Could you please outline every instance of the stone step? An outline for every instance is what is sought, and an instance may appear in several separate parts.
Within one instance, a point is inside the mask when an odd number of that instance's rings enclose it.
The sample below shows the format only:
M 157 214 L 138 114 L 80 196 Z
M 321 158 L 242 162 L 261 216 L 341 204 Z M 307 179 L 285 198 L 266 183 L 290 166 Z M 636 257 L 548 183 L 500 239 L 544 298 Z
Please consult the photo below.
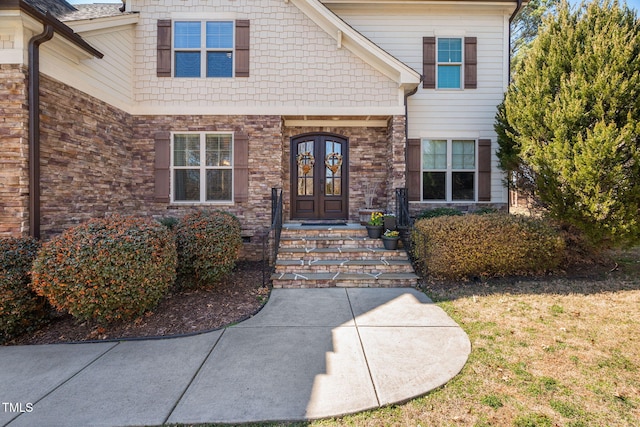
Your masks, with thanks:
M 342 260 L 346 259 L 353 260 L 404 260 L 408 259 L 406 253 L 403 249 L 391 250 L 387 250 L 382 247 L 377 247 L 373 248 L 315 248 L 311 249 L 299 248 L 281 248 L 278 252 L 278 260 L 296 260 L 300 261 L 331 260 Z
M 413 273 L 381 273 L 377 274 L 355 273 L 311 273 L 307 274 L 283 273 L 274 273 L 271 277 L 274 288 L 309 288 L 332 287 L 411 287 L 417 284 L 418 276 Z
M 367 235 L 366 227 L 356 224 L 349 224 L 342 226 L 307 226 L 294 223 L 292 224 L 283 224 L 281 237 L 295 237 L 304 236 L 305 238 L 316 237 L 326 237 L 335 238 L 347 236 L 350 237 L 366 237 Z
M 313 260 L 309 261 L 295 260 L 277 260 L 275 268 L 275 273 L 298 273 L 303 275 L 307 272 L 314 273 L 348 273 L 346 272 L 375 274 L 380 273 L 394 273 L 413 272 L 413 268 L 409 259 L 397 260 L 358 260 L 344 259 L 342 260 Z
M 297 235 L 295 236 L 285 236 L 281 237 L 280 244 L 280 249 L 293 248 L 306 248 L 310 249 L 317 248 L 374 248 L 383 246 L 381 239 L 373 239 L 369 238 L 365 235 L 361 236 L 356 236 L 346 235 L 329 237 L 325 236 L 303 236 Z

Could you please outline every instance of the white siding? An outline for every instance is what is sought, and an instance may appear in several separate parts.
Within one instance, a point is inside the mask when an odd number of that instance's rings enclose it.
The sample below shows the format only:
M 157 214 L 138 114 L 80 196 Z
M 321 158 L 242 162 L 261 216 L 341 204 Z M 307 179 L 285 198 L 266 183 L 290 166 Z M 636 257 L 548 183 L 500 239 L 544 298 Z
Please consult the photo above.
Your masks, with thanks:
M 133 84 L 132 79 L 133 56 L 132 41 L 134 32 L 133 26 L 129 25 L 106 31 L 97 31 L 81 35 L 89 44 L 105 55 L 103 59 L 94 58 L 79 59 L 70 53 L 60 51 L 61 44 L 54 41 L 43 44 L 41 48 L 41 71 L 46 74 L 64 83 L 83 91 L 126 111 L 131 109 Z
M 497 150 L 496 137 L 493 127 L 498 104 L 502 101 L 507 82 L 508 40 L 508 17 L 513 10 L 504 6 L 475 7 L 471 6 L 386 6 L 380 5 L 356 6 L 328 5 L 334 12 L 357 30 L 391 54 L 423 74 L 422 41 L 425 36 L 448 37 L 477 37 L 478 61 L 478 88 L 467 90 L 439 90 L 419 88 L 416 94 L 408 98 L 408 138 L 454 138 L 458 137 L 489 138 L 493 141 L 493 148 Z M 497 166 L 497 159 L 494 154 L 492 162 L 492 202 L 507 202 L 507 194 L 502 183 L 503 177 Z

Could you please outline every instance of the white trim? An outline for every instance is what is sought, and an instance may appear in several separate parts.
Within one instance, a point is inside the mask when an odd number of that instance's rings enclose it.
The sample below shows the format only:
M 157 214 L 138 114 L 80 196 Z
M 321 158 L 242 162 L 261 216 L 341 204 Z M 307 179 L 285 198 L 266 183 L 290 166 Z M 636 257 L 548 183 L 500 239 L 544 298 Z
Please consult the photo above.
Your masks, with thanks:
M 135 103 L 128 112 L 135 115 L 203 115 L 207 116 L 216 115 L 277 115 L 300 116 L 362 116 L 364 111 L 368 115 L 374 116 L 379 115 L 404 115 L 405 111 L 403 106 L 386 107 L 368 106 L 339 107 L 323 106 L 296 106 L 276 105 L 272 106 L 232 105 L 221 106 L 213 104 L 209 105 L 202 105 L 174 104 L 163 106 L 152 104 Z
M 421 75 L 417 72 L 385 51 L 365 37 L 338 17 L 318 0 L 291 0 L 291 2 L 328 34 L 337 41 L 340 37 L 342 47 L 346 48 L 383 74 L 396 82 L 407 92 L 416 88 L 421 83 Z
M 182 206 L 189 205 L 234 205 L 234 173 L 235 169 L 234 160 L 234 148 L 235 135 L 233 131 L 176 131 L 170 133 L 170 204 Z M 199 135 L 200 166 L 182 166 L 178 167 L 174 166 L 174 137 L 177 135 Z M 206 135 L 231 135 L 230 150 L 230 159 L 231 165 L 226 167 L 206 167 Z M 199 169 L 200 201 L 189 200 L 185 201 L 177 201 L 174 199 L 175 195 L 175 189 L 174 170 L 190 170 Z M 207 170 L 231 170 L 231 200 L 206 200 L 206 174 Z
M 138 23 L 140 18 L 138 14 L 127 14 L 127 15 L 111 17 L 88 19 L 73 21 L 66 21 L 62 22 L 77 33 L 82 33 L 82 35 L 86 35 L 85 33 L 94 31 L 109 30 L 117 30 L 120 26 L 134 25 Z
M 340 120 L 339 117 L 334 120 L 298 120 L 284 119 L 284 126 L 287 127 L 357 127 L 377 127 L 388 128 L 388 120 Z
M 478 170 L 478 139 L 457 137 L 451 138 L 430 138 L 420 138 L 420 202 L 433 203 L 478 203 L 478 179 L 479 175 Z M 423 143 L 428 140 L 435 141 L 446 141 L 446 168 L 442 169 L 424 169 L 423 164 Z M 454 141 L 474 141 L 474 169 L 454 169 L 452 165 L 453 154 L 452 143 Z M 472 172 L 474 175 L 474 198 L 469 200 L 454 200 L 452 196 L 453 192 L 452 184 L 453 182 L 452 175 L 457 172 Z M 424 172 L 434 172 L 445 173 L 445 199 L 424 199 L 423 188 L 423 182 Z

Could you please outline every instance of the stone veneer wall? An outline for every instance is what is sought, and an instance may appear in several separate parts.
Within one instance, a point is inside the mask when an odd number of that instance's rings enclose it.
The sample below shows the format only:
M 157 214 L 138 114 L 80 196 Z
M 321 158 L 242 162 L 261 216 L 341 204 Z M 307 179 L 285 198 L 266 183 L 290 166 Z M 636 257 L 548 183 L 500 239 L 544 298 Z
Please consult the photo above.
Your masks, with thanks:
M 389 150 L 388 129 L 375 127 L 291 127 L 285 129 L 282 144 L 284 148 L 283 167 L 283 176 L 285 211 L 285 220 L 290 219 L 290 196 L 291 192 L 290 171 L 290 138 L 296 135 L 313 132 L 326 132 L 345 136 L 349 141 L 349 221 L 359 221 L 359 209 L 366 207 L 364 190 L 367 183 L 377 183 L 376 195 L 372 207 L 384 210 L 393 205 L 393 199 L 389 199 L 390 194 L 393 194 L 393 181 L 389 181 L 388 162 Z
M 20 65 L 9 65 L 1 64 L 0 69 L 0 98 L 2 102 L 0 106 L 0 142 L 1 146 L 0 155 L 0 192 L 0 237 L 22 237 L 28 235 L 28 181 L 28 117 L 27 94 L 27 71 Z
M 47 238 L 69 227 L 95 217 L 102 217 L 111 213 L 146 215 L 157 217 L 179 217 L 195 209 L 222 209 L 237 215 L 241 220 L 247 241 L 243 257 L 254 259 L 262 257 L 262 231 L 270 225 L 271 188 L 281 186 L 282 170 L 281 116 L 133 116 L 48 77 L 41 76 L 41 207 L 42 237 Z M 201 205 L 172 205 L 154 199 L 155 134 L 162 131 L 179 132 L 233 131 L 247 134 L 249 138 L 249 201 L 244 203 Z M 25 149 L 11 146 L 9 152 L 24 154 L 24 159 L 4 182 L 16 182 L 15 187 L 25 195 L 22 211 L 28 226 L 27 212 L 28 174 Z M 4 228 L 21 216 L 9 211 L 10 218 L 2 222 Z M 5 234 L 16 236 L 23 225 L 17 224 Z M 1 133 L 21 126 L 15 125 L 7 130 L 0 125 Z M 3 87 L 10 87 L 8 78 L 3 80 Z M 27 113 L 25 108 L 23 119 L 26 127 Z M 26 146 L 26 128 L 23 137 Z M 22 103 L 27 95 L 21 95 Z
M 271 187 L 283 187 L 285 191 L 285 219 L 289 218 L 290 183 L 289 174 L 290 157 L 289 137 L 310 132 L 331 132 L 349 138 L 350 204 L 350 220 L 359 221 L 358 210 L 364 206 L 364 185 L 370 182 L 379 183 L 373 206 L 382 209 L 394 209 L 393 189 L 404 179 L 390 168 L 404 165 L 404 120 L 402 116 L 392 118 L 388 128 L 337 127 L 333 128 L 283 128 L 281 116 L 133 116 L 48 77 L 41 77 L 41 181 L 42 237 L 47 238 L 88 219 L 114 213 L 179 217 L 204 205 L 171 205 L 154 198 L 155 135 L 159 132 L 187 132 L 228 131 L 248 134 L 249 141 L 249 201 L 239 203 L 206 205 L 205 208 L 226 210 L 240 217 L 247 240 L 243 258 L 258 259 L 262 256 L 262 240 L 264 232 L 270 225 Z M 3 185 L 0 189 L 3 198 L 2 225 L 4 235 L 26 235 L 28 231 L 28 192 L 26 81 L 25 73 L 21 68 L 3 66 L 0 70 L 3 77 L 0 89 L 14 103 L 2 106 L 3 120 L 0 124 L 0 133 L 10 150 L 3 150 L 7 165 L 16 165 L 12 170 L 2 167 Z
M 143 182 L 136 190 L 136 197 L 144 206 L 144 211 L 153 215 L 179 217 L 195 209 L 220 209 L 231 212 L 241 220 L 244 235 L 249 241 L 244 244 L 243 258 L 258 259 L 262 257 L 262 241 L 263 233 L 271 224 L 271 187 L 281 187 L 282 153 L 281 135 L 282 123 L 280 116 L 137 116 L 133 118 L 136 137 L 133 148 L 137 155 L 135 168 L 139 170 Z M 168 204 L 154 200 L 154 137 L 157 132 L 216 132 L 225 131 L 248 134 L 249 143 L 249 198 L 247 202 L 203 205 L 199 204 Z
M 132 145 L 131 116 L 79 91 L 43 75 L 41 81 L 41 232 L 43 239 L 58 233 L 71 226 L 95 217 L 102 217 L 109 213 L 135 214 L 139 212 L 140 202 L 136 200 L 135 193 L 142 182 L 140 174 L 140 164 L 135 162 L 138 157 Z

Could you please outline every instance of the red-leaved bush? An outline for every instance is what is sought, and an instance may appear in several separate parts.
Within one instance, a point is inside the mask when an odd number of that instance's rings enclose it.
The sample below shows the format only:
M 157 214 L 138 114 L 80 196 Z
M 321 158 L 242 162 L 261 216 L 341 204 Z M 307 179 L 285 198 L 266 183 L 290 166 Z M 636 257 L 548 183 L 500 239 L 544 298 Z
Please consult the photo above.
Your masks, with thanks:
M 175 281 L 177 255 L 174 237 L 170 230 L 154 220 L 136 217 L 114 215 L 104 219 L 95 219 L 70 229 L 43 245 L 34 263 L 32 275 L 32 287 L 36 293 L 47 298 L 52 305 L 59 310 L 66 311 L 78 319 L 93 320 L 103 323 L 121 319 L 132 319 L 155 307 Z
M 39 248 L 38 242 L 31 238 L 2 238 L 0 242 L 0 344 L 6 342 L 11 338 L 34 329 L 48 319 L 46 301 L 42 298 L 37 296 L 29 287 L 30 278 L 28 274 Z

